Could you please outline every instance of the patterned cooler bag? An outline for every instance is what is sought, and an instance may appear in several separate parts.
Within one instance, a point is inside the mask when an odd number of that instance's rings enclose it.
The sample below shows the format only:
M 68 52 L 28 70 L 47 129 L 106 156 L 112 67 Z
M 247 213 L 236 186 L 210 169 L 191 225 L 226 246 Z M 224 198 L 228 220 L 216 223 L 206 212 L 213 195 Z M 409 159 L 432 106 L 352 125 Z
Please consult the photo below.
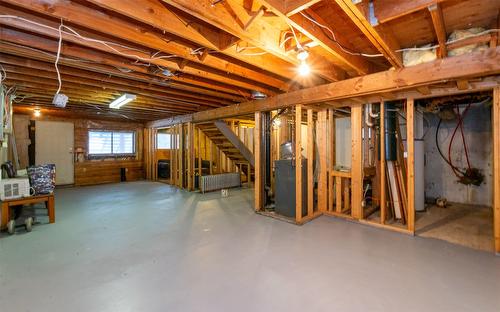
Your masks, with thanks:
M 56 168 L 55 164 L 45 164 L 47 165 L 31 166 L 27 168 L 28 175 L 30 182 L 31 187 L 34 189 L 35 195 L 48 194 L 54 193 L 55 185 L 55 172 Z

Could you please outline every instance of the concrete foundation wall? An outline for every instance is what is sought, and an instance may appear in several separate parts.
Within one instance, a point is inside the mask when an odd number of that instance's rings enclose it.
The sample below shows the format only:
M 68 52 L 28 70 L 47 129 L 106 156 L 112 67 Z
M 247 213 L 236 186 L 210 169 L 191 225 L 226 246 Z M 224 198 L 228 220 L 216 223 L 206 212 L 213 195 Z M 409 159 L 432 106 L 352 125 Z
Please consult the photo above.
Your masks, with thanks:
M 457 178 L 450 167 L 441 157 L 436 147 L 436 142 L 435 138 L 437 125 L 439 120 L 435 114 L 425 114 L 426 121 L 424 125 L 426 135 L 424 140 L 425 148 L 425 193 L 427 198 L 445 197 L 448 201 L 468 204 L 492 206 L 492 140 L 491 117 L 491 107 L 489 103 L 481 106 L 472 106 L 466 116 L 464 122 L 464 132 L 469 152 L 471 166 L 481 169 L 486 178 L 481 186 L 466 186 L 457 182 Z M 447 158 L 449 142 L 458 121 L 442 121 L 438 141 L 443 153 Z M 454 140 L 451 157 L 454 165 L 463 168 L 468 167 L 463 147 L 460 130 L 458 130 Z

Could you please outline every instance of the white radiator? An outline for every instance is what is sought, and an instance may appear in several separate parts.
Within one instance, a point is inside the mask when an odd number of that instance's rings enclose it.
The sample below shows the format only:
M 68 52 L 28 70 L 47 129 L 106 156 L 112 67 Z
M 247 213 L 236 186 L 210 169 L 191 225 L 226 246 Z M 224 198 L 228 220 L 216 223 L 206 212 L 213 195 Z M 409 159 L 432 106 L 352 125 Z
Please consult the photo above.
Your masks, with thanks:
M 241 186 L 241 178 L 240 173 L 226 173 L 224 174 L 210 175 L 202 176 L 200 182 L 200 189 L 202 193 L 228 188 L 237 187 Z

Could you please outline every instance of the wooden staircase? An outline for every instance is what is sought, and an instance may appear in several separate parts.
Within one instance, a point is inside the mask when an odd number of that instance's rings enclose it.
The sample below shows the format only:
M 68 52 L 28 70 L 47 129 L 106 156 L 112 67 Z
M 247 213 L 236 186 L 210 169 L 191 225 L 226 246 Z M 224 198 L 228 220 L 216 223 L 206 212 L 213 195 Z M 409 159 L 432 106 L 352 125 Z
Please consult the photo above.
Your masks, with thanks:
M 248 172 L 250 168 L 250 180 L 254 174 L 254 157 L 252 153 L 227 124 L 226 122 L 218 120 L 212 123 L 200 124 L 196 126 L 207 136 L 218 149 L 238 167 L 241 169 L 242 173 L 246 176 L 248 182 Z

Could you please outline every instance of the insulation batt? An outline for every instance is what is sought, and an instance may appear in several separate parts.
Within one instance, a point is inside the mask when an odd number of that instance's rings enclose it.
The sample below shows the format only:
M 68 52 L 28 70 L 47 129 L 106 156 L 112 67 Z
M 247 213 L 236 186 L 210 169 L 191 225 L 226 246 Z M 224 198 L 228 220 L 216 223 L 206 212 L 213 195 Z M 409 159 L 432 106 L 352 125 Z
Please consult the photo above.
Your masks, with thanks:
M 406 67 L 420 64 L 436 60 L 437 56 L 437 48 L 427 50 L 417 51 L 407 50 L 409 51 L 403 51 L 403 62 Z M 448 38 L 447 42 L 453 42 L 457 40 L 463 39 L 480 33 L 485 31 L 485 29 L 478 27 L 464 30 L 457 30 L 452 32 Z M 488 44 L 473 44 L 462 47 L 454 49 L 448 51 L 448 56 L 456 56 L 468 53 L 484 50 L 488 48 Z M 431 44 L 420 47 L 421 48 L 430 48 Z
M 449 56 L 456 56 L 474 52 L 486 50 L 489 46 L 486 44 L 473 44 L 451 50 L 447 51 Z M 477 27 L 478 28 L 472 28 L 465 30 L 457 30 L 451 33 L 448 39 L 448 42 L 470 37 L 471 35 L 475 35 L 485 31 L 485 29 Z
M 403 62 L 405 67 L 417 65 L 419 64 L 428 62 L 433 61 L 437 58 L 436 53 L 436 49 L 430 49 L 432 50 L 415 51 L 411 50 L 403 52 Z M 431 47 L 430 43 L 429 45 L 422 46 L 422 48 Z

